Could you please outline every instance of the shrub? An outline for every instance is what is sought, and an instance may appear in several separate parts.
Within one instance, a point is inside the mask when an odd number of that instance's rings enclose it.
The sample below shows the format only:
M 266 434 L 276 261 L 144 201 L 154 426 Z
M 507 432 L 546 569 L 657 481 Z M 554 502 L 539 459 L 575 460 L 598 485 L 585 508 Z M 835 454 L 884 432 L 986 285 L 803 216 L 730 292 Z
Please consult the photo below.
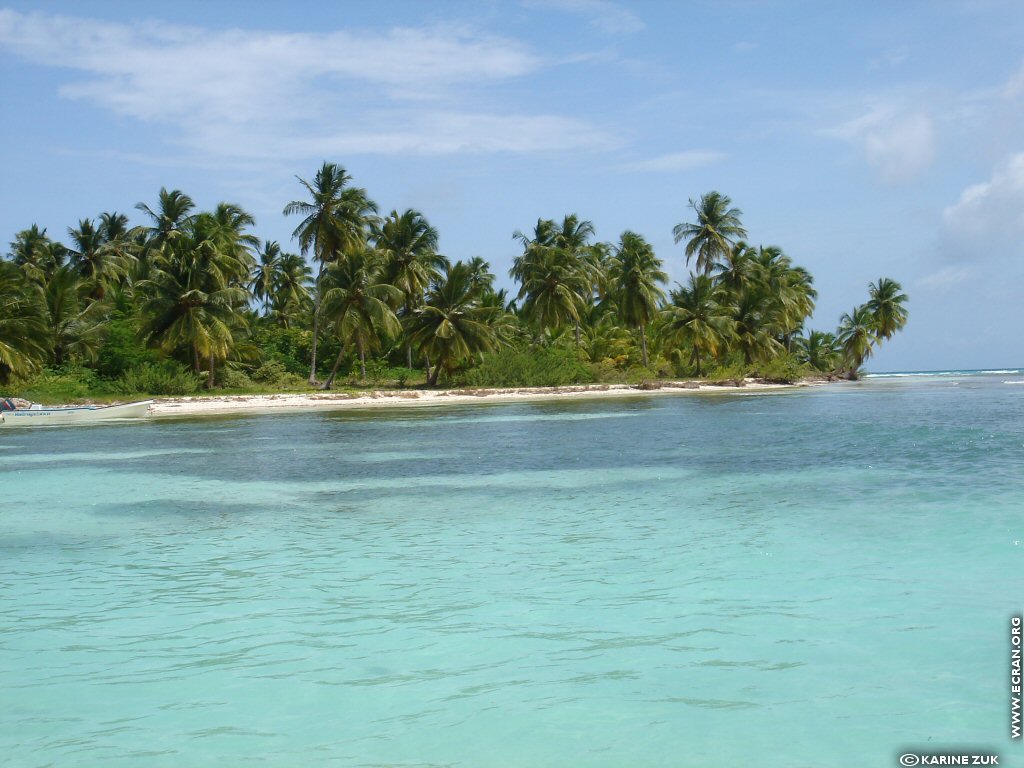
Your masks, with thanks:
M 195 393 L 200 387 L 200 377 L 171 360 L 158 364 L 150 363 L 134 367 L 124 373 L 121 378 L 114 383 L 113 389 L 120 394 L 133 395 L 140 394 L 163 395 L 185 395 Z
M 13 394 L 28 400 L 53 404 L 84 400 L 96 395 L 110 394 L 110 384 L 100 380 L 95 371 L 87 368 L 66 367 L 57 369 L 48 369 L 36 377 L 22 384 Z
M 122 317 L 116 317 L 107 324 L 102 344 L 98 350 L 95 368 L 102 377 L 109 379 L 116 379 L 130 369 L 144 364 L 157 362 L 158 356 L 156 352 L 147 348 L 139 339 L 136 332 L 136 325 L 129 319 Z
M 253 389 L 254 383 L 252 379 L 242 370 L 225 366 L 220 371 L 218 377 L 220 386 L 226 389 L 249 390 Z
M 271 325 L 263 325 L 254 332 L 253 341 L 260 351 L 264 360 L 275 360 L 281 363 L 287 372 L 305 377 L 309 371 L 309 362 L 311 353 L 312 335 L 310 331 L 297 328 L 283 328 Z M 321 363 L 326 359 L 328 365 L 333 362 L 329 348 L 325 357 L 323 344 L 318 350 L 318 358 Z M 337 346 L 333 345 L 333 354 L 337 355 Z
M 259 366 L 251 375 L 252 381 L 276 389 L 290 389 L 304 386 L 305 382 L 304 378 L 288 371 L 284 363 L 279 360 L 271 359 Z
M 755 374 L 769 381 L 781 383 L 795 383 L 810 373 L 812 369 L 808 365 L 802 364 L 791 354 L 783 354 L 769 361 L 757 364 L 754 369 Z
M 457 384 L 468 386 L 505 386 L 516 387 L 539 386 L 559 386 L 593 382 L 595 378 L 590 366 L 584 362 L 575 350 L 549 347 L 528 349 L 505 349 L 485 357 L 482 363 L 457 377 Z

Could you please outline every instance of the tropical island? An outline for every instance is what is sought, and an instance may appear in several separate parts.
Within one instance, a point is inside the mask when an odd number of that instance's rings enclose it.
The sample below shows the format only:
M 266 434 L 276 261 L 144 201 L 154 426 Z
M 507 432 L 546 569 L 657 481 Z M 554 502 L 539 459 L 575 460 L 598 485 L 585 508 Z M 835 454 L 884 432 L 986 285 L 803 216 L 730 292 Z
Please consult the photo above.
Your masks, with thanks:
M 670 288 L 662 261 L 642 235 L 625 230 L 615 242 L 596 242 L 594 224 L 575 215 L 538 220 L 531 230 L 513 233 L 521 248 L 508 273 L 516 288 L 501 289 L 484 258 L 452 262 L 439 252 L 439 233 L 417 209 L 383 214 L 364 188 L 355 187 L 343 166 L 325 162 L 311 180 L 299 179 L 304 197 L 288 203 L 282 212 L 295 220 L 296 253 L 254 234 L 254 217 L 237 205 L 222 202 L 213 211 L 199 211 L 186 193 L 161 189 L 156 205 L 137 204 L 146 221 L 133 227 L 124 213 L 103 213 L 69 228 L 66 245 L 35 225 L 18 232 L 0 266 L 0 384 L 6 394 L 50 402 L 212 394 L 298 393 L 325 390 L 436 388 L 464 389 L 638 385 L 662 381 L 741 382 L 751 377 L 770 382 L 795 382 L 814 376 L 855 378 L 874 349 L 906 325 L 908 300 L 897 281 L 884 277 L 868 286 L 867 301 L 842 316 L 835 332 L 806 329 L 817 299 L 812 276 L 776 246 L 749 244 L 741 213 L 727 196 L 712 191 L 691 202 L 692 219 L 672 229 L 692 268 L 686 283 Z

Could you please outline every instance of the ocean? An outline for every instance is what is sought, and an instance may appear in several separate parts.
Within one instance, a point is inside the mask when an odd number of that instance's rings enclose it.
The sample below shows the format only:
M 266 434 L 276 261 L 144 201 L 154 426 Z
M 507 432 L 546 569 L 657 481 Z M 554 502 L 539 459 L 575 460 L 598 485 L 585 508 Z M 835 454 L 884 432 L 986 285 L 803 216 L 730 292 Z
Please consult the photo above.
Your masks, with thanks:
M 206 766 L 602 766 L 894 766 L 903 752 L 969 748 L 1001 755 L 1000 765 L 1024 765 L 1024 745 L 1009 739 L 1009 623 L 1024 607 L 1024 370 L 891 375 L 797 390 L 645 397 L 635 399 L 171 419 L 80 428 L 41 428 L 0 432 L 0 755 L 5 766 L 201 767 Z

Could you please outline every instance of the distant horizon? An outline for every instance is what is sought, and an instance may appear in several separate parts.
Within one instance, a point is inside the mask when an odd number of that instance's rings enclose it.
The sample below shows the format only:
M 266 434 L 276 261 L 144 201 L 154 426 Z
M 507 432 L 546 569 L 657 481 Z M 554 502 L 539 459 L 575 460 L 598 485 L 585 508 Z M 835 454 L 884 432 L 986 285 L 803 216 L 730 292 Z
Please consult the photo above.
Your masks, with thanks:
M 1024 366 L 1003 366 L 1005 367 L 987 368 L 961 368 L 949 367 L 933 369 L 907 370 L 876 370 L 865 368 L 861 375 L 902 374 L 931 374 L 954 373 L 1014 373 L 1024 371 Z

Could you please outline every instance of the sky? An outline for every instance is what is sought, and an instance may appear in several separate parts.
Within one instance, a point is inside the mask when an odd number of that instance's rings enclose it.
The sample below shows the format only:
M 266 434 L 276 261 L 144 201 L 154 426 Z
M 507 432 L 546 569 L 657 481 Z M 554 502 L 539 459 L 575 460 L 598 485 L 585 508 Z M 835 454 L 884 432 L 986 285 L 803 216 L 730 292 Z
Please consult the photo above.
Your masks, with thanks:
M 777 245 L 814 275 L 819 297 L 811 328 L 833 330 L 841 314 L 866 301 L 870 281 L 896 278 L 909 296 L 910 323 L 868 362 L 869 371 L 1024 367 L 1024 2 L 946 0 L 847 3 L 787 0 L 652 1 L 572 0 L 313 2 L 16 2 L 0 4 L 0 250 L 34 222 L 62 241 L 79 220 L 115 210 L 142 224 L 136 203 L 154 204 L 161 187 L 185 191 L 205 210 L 222 201 L 238 203 L 257 218 L 255 234 L 297 251 L 283 206 L 304 196 L 297 177 L 310 179 L 325 160 L 341 164 L 385 212 L 416 207 L 440 230 L 441 251 L 453 260 L 484 256 L 508 288 L 507 270 L 518 250 L 511 233 L 572 212 L 594 223 L 599 240 L 614 241 L 628 228 L 649 239 L 673 281 L 687 279 L 683 245 L 673 243 L 672 226 L 694 218 L 688 201 L 716 189 L 740 207 L 751 244 Z

